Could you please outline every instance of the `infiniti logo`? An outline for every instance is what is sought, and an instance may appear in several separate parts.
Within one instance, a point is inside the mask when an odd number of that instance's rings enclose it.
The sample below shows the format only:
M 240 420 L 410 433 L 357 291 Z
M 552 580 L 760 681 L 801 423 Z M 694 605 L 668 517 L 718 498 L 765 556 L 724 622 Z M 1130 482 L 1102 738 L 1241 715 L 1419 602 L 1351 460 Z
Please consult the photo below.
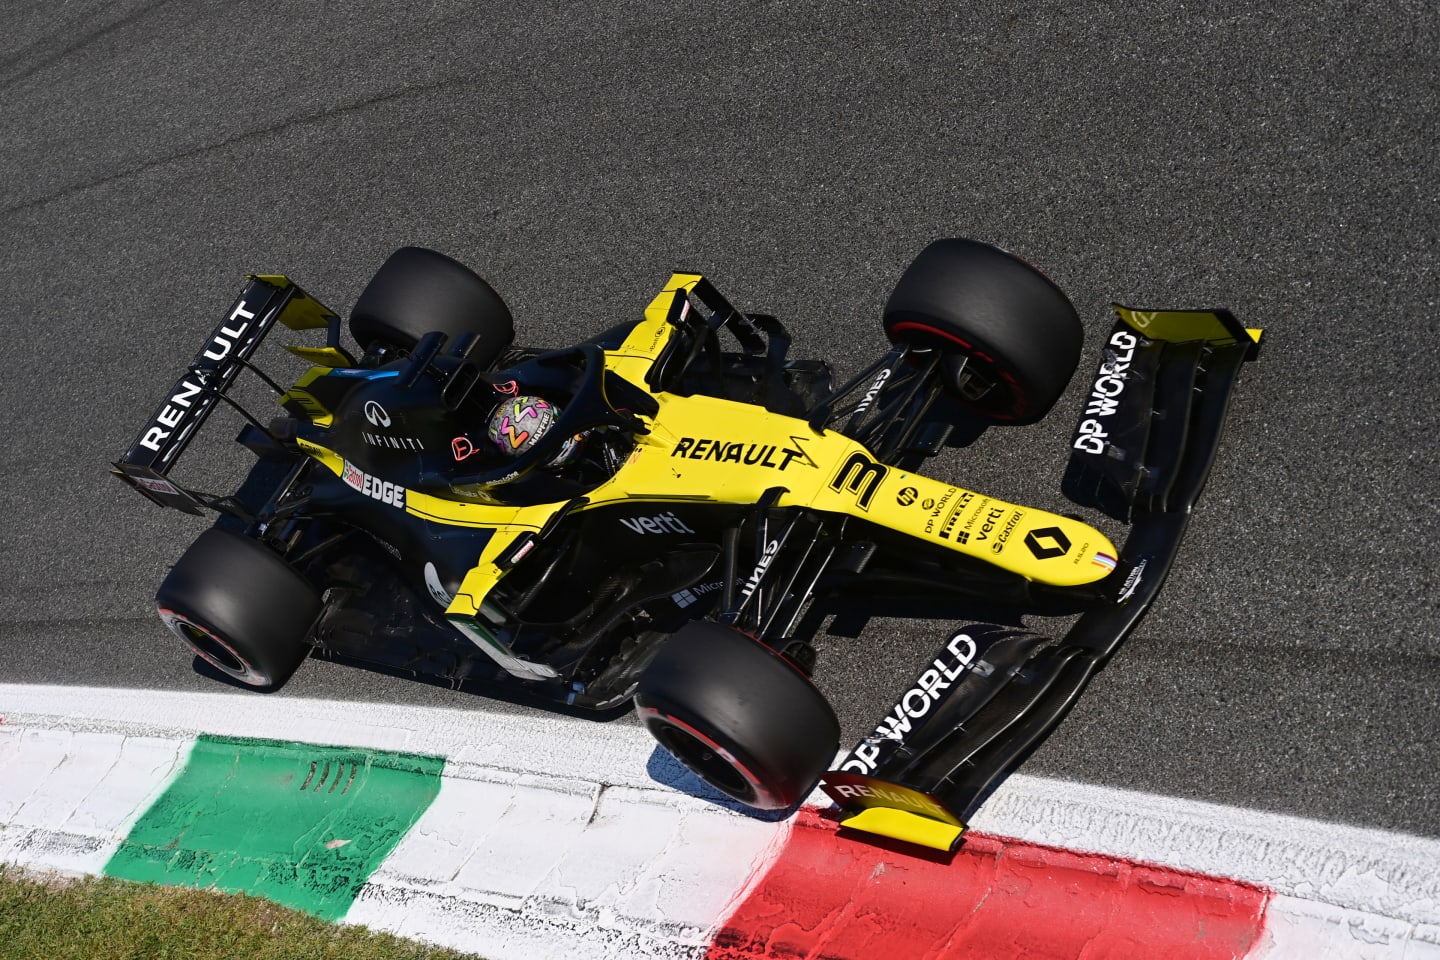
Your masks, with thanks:
M 390 427 L 392 421 L 385 409 L 377 402 L 372 400 L 365 403 L 363 409 L 366 420 L 373 426 L 384 428 Z

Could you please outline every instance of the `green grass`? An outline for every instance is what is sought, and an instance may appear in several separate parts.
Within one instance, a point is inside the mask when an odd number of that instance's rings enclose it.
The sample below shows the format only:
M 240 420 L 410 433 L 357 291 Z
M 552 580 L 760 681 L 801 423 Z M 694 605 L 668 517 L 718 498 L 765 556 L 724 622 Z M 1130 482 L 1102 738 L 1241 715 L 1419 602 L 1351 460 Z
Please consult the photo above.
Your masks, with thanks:
M 474 957 L 351 926 L 337 926 L 261 898 L 100 878 L 74 880 L 39 877 L 0 866 L 0 960 L 235 960 L 460 960 Z

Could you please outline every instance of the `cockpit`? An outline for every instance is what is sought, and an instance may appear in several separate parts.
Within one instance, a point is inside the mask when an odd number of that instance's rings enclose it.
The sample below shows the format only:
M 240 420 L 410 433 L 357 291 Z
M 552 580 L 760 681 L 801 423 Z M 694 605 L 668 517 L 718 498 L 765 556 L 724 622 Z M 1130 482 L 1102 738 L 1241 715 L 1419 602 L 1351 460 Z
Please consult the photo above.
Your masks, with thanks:
M 338 452 L 367 472 L 441 498 L 525 506 L 564 500 L 586 493 L 610 479 L 628 459 L 637 435 L 648 431 L 644 420 L 659 411 L 652 396 L 606 369 L 603 349 L 592 343 L 531 356 L 500 370 L 484 371 L 465 360 L 462 349 L 439 353 L 439 339 L 425 338 L 411 354 L 368 372 L 340 402 L 328 438 Z

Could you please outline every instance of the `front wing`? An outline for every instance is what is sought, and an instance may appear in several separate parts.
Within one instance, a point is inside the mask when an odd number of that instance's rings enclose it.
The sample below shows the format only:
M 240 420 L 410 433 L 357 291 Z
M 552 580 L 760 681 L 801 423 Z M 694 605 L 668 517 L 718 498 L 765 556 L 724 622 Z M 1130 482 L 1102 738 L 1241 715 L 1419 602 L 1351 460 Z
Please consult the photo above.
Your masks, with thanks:
M 1208 477 L 1232 391 L 1243 363 L 1257 357 L 1262 331 L 1245 329 L 1226 311 L 1137 311 L 1116 305 L 1117 318 L 1075 433 L 1064 488 L 1070 498 L 1132 524 L 1102 593 L 1060 641 L 993 624 L 976 624 L 956 632 L 875 727 L 822 782 L 822 789 L 839 806 L 841 826 L 947 851 L 958 846 L 968 815 L 1063 720 L 1087 685 L 1139 622 L 1160 590 L 1178 551 L 1191 511 Z M 1061 545 L 1026 541 L 1036 555 Z

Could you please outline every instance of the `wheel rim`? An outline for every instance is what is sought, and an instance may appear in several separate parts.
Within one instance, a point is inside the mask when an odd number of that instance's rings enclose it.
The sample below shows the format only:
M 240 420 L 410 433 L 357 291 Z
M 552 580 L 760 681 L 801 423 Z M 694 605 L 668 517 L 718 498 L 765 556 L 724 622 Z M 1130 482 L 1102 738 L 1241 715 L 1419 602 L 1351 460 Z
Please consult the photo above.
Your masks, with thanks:
M 161 608 L 158 613 L 167 626 L 199 657 L 220 671 L 250 686 L 265 686 L 269 684 L 269 678 L 253 666 L 219 635 L 173 611 Z
M 651 731 L 659 743 L 688 769 L 707 783 L 731 797 L 744 803 L 753 804 L 761 798 L 762 787 L 739 761 L 708 737 L 670 717 L 652 713 Z
M 959 399 L 968 406 L 1000 419 L 1016 419 L 1021 415 L 1024 404 L 1024 394 L 1014 376 L 998 364 L 994 357 L 977 346 L 946 331 L 930 325 L 908 320 L 894 324 L 890 329 L 892 338 L 895 331 L 913 330 L 959 346 L 966 363 L 965 376 L 970 390 L 962 389 Z M 972 387 L 969 383 L 970 379 L 976 381 Z

